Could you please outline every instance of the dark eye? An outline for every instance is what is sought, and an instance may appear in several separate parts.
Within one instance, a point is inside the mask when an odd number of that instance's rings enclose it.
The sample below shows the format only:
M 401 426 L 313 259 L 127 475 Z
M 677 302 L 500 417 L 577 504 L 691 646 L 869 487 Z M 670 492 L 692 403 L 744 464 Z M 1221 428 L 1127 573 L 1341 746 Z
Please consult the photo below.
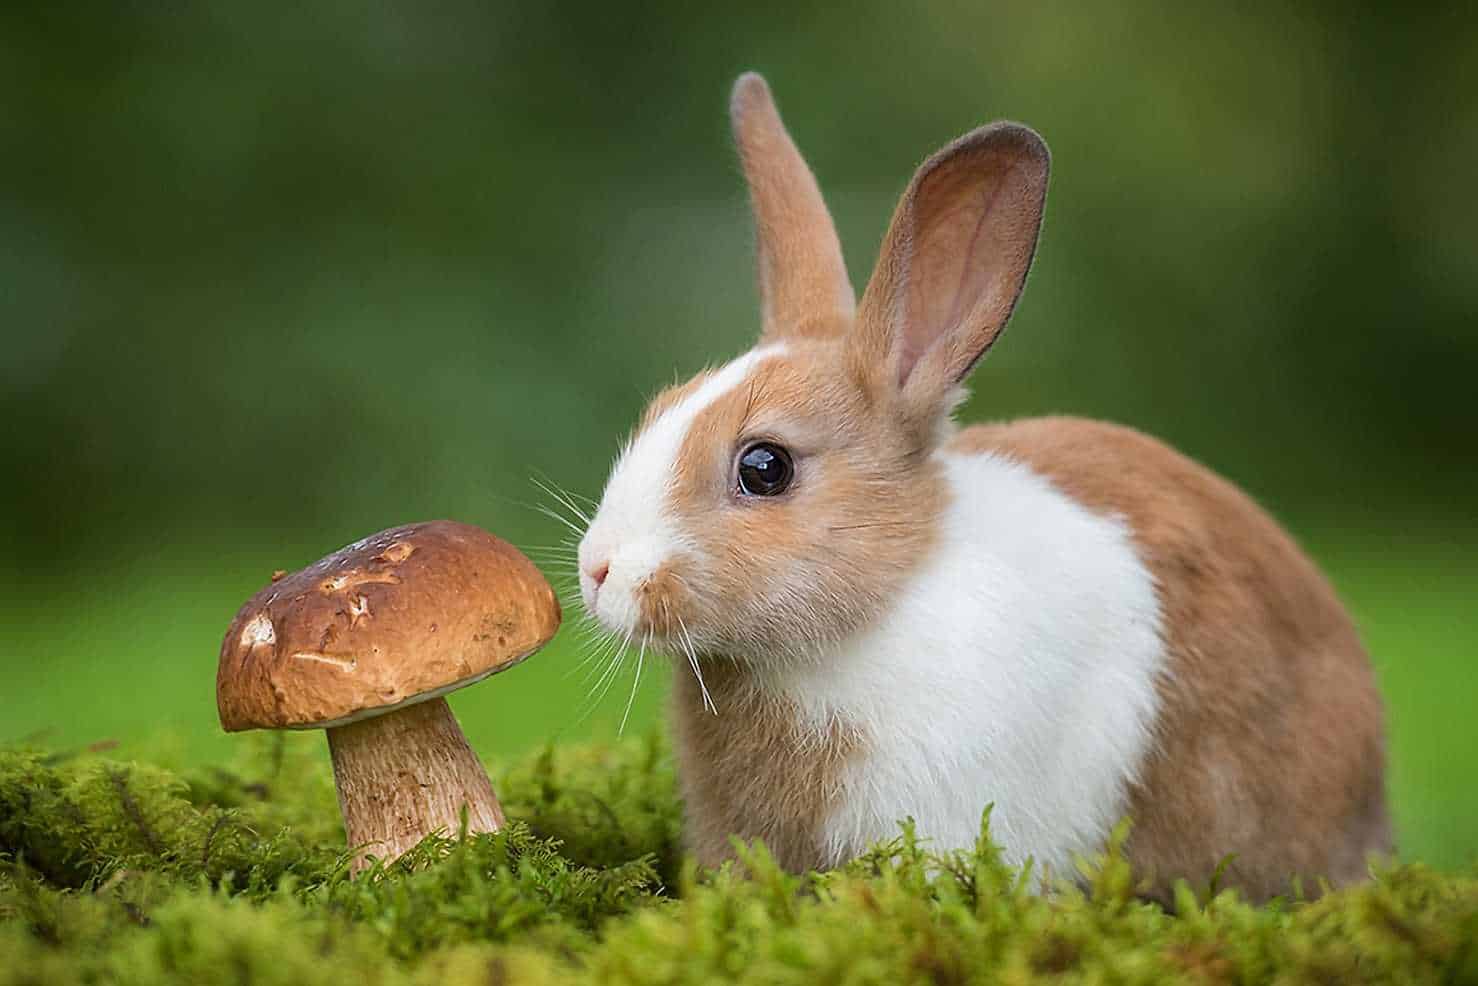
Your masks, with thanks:
M 779 446 L 762 442 L 747 447 L 740 455 L 738 469 L 739 483 L 743 493 L 755 496 L 772 496 L 783 492 L 791 483 L 794 471 L 792 461 L 788 452 Z

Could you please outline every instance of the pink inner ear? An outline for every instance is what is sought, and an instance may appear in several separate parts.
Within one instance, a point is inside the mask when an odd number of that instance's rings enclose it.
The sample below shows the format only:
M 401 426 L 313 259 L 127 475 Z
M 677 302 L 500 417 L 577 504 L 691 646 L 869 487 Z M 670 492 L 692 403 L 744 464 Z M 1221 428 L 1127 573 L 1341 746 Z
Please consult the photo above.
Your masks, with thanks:
M 951 384 L 959 381 L 996 339 L 1008 319 L 1034 250 L 1045 170 L 1036 175 L 1018 146 L 964 148 L 937 161 L 918 184 L 913 200 L 913 226 L 907 272 L 907 301 L 898 342 L 900 383 L 906 381 L 920 360 L 937 348 Z
M 966 302 L 976 295 L 971 289 L 972 275 L 981 276 L 987 284 L 992 281 L 989 269 L 998 252 L 994 243 L 981 246 L 988 229 L 987 221 L 1004 185 L 997 185 L 981 190 L 977 196 L 976 217 L 963 252 L 960 272 L 949 309 L 943 320 L 945 325 L 958 324 L 966 315 Z
M 914 367 L 925 351 L 926 343 L 922 340 L 916 340 L 906 331 L 899 342 L 898 354 L 897 383 L 900 387 L 905 384 Z

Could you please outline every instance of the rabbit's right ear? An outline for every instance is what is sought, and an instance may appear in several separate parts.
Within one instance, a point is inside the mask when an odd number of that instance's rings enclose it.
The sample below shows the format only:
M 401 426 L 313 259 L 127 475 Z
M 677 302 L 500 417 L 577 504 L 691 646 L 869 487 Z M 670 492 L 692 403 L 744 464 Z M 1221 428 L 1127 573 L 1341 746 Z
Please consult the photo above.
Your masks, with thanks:
M 904 414 L 926 431 L 953 406 L 964 378 L 1004 328 L 1024 284 L 1038 239 L 1049 172 L 1049 153 L 1037 133 L 1020 124 L 998 123 L 975 130 L 937 152 L 918 169 L 896 211 L 859 311 L 851 348 L 861 374 L 900 395 Z
M 763 77 L 751 72 L 738 77 L 731 96 L 731 122 L 750 192 L 756 227 L 758 275 L 762 312 L 762 335 L 766 340 L 792 335 L 837 335 L 849 325 L 857 307 L 836 231 L 815 179 L 784 126 Z

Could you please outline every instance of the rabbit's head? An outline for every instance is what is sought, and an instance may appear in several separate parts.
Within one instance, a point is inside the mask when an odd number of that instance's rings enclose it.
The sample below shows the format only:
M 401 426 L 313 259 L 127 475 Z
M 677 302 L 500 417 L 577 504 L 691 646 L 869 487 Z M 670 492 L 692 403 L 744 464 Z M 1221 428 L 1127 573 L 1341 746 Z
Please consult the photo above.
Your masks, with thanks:
M 897 208 L 866 294 L 856 303 L 830 217 L 811 173 L 786 132 L 762 78 L 750 73 L 737 81 L 730 110 L 756 219 L 762 328 L 755 350 L 656 396 L 615 464 L 598 509 L 579 547 L 580 584 L 586 607 L 605 627 L 669 653 L 722 656 L 753 663 L 801 659 L 885 611 L 910 572 L 929 562 L 947 492 L 933 453 L 946 434 L 967 373 L 1003 330 L 1021 289 L 1036 245 L 1048 175 L 1048 150 L 1035 132 L 1015 124 L 988 125 L 953 142 L 920 166 Z

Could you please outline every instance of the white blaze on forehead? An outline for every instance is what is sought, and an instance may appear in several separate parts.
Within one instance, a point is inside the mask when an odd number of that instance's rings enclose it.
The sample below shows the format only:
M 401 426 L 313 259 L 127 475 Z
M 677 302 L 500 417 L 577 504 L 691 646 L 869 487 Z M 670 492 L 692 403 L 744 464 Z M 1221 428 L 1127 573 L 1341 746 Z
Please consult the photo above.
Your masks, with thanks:
M 752 372 L 764 361 L 784 354 L 783 344 L 754 349 L 713 373 L 691 393 L 666 410 L 626 447 L 613 469 L 596 516 L 580 547 L 582 565 L 605 559 L 611 565 L 609 583 L 603 591 L 601 610 L 605 611 L 605 598 L 633 590 L 637 581 L 649 575 L 682 543 L 683 535 L 671 521 L 668 508 L 671 485 L 679 452 L 695 420 L 705 409 L 743 385 Z
M 600 512 L 610 511 L 626 520 L 649 519 L 665 505 L 679 451 L 696 418 L 706 409 L 740 386 L 763 360 L 784 354 L 784 346 L 776 345 L 750 351 L 710 375 L 698 388 L 668 409 L 637 437 L 618 460 L 606 489 Z M 654 525 L 636 525 L 632 530 L 642 530 Z
M 669 408 L 639 436 L 623 455 L 617 467 L 617 476 L 626 462 L 650 466 L 657 463 L 672 464 L 695 419 L 706 409 L 740 386 L 763 360 L 782 355 L 785 349 L 781 344 L 750 351 L 713 373 L 693 392 Z

